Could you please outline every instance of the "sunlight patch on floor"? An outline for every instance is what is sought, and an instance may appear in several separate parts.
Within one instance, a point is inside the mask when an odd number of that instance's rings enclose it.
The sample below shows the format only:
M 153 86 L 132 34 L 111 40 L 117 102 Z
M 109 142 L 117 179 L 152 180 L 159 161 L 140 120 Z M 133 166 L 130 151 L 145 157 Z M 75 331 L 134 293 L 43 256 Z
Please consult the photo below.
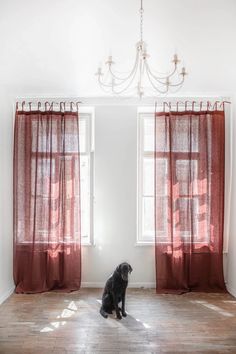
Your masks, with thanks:
M 70 310 L 77 311 L 78 308 L 77 307 L 74 301 L 71 301 L 68 307 Z
M 139 319 L 137 319 L 135 318 L 136 321 L 142 324 L 144 328 L 148 329 L 152 327 L 151 326 L 144 322 L 143 322 Z
M 213 310 L 226 317 L 234 317 L 234 315 L 230 313 L 215 305 L 209 303 L 205 301 L 195 300 L 194 300 L 190 302 L 200 304 L 202 305 L 212 310 Z
M 54 329 L 49 327 L 45 327 L 41 330 L 39 331 L 42 333 L 53 332 L 54 330 Z
M 78 309 L 74 301 L 70 301 L 72 302 L 66 301 L 64 302 L 70 302 L 68 303 L 70 304 L 66 308 L 62 310 L 61 314 L 56 317 L 58 319 L 62 319 L 69 318 L 73 315 L 75 314 L 75 313 Z M 64 321 L 54 321 L 56 322 L 52 322 L 47 326 L 40 330 L 41 333 L 53 332 L 54 330 L 58 329 L 63 326 L 68 322 Z

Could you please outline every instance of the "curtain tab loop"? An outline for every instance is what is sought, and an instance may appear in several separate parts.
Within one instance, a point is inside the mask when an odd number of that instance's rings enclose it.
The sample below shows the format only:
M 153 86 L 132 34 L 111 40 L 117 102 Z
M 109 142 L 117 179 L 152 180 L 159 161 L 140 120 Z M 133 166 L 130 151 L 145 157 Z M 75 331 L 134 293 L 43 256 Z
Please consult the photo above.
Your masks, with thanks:
M 223 112 L 225 109 L 225 104 L 231 104 L 231 102 L 229 101 L 223 101 L 220 105 L 220 109 L 222 106 Z
M 82 101 L 77 101 L 76 104 L 77 113 L 79 110 L 79 105 L 81 102 Z

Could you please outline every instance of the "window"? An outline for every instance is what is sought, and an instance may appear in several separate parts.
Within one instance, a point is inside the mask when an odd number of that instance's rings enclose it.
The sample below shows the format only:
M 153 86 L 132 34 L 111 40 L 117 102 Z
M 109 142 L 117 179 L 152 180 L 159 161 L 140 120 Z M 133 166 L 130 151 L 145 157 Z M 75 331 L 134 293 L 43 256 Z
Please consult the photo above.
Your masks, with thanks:
M 36 135 L 32 133 L 32 150 L 31 171 L 35 171 L 37 157 L 37 186 L 35 189 L 35 180 L 32 178 L 31 196 L 33 204 L 36 197 L 41 200 L 39 204 L 41 209 L 41 215 L 47 216 L 49 212 L 49 207 L 48 200 L 50 195 L 53 210 L 52 217 L 51 242 L 58 241 L 57 227 L 59 215 L 58 214 L 58 198 L 60 191 L 59 183 L 56 178 L 58 171 L 61 159 L 64 159 L 66 166 L 66 171 L 74 170 L 79 171 L 78 160 L 74 158 L 74 152 L 70 147 L 76 145 L 71 143 L 75 136 L 73 132 L 67 131 L 65 136 L 66 156 L 61 155 L 58 148 L 58 135 L 56 122 L 52 122 L 52 137 L 50 141 L 45 136 L 46 129 L 43 125 L 39 132 L 41 134 L 40 139 L 36 139 Z M 94 115 L 92 109 L 81 108 L 79 114 L 79 130 L 80 152 L 80 187 L 76 180 L 71 180 L 70 176 L 66 176 L 67 192 L 66 196 L 68 207 L 66 210 L 65 231 L 64 240 L 71 240 L 71 232 L 76 238 L 80 231 L 79 221 L 77 215 L 74 215 L 75 222 L 72 231 L 70 222 L 66 222 L 72 218 L 70 214 L 74 209 L 76 213 L 80 206 L 74 207 L 69 203 L 79 203 L 81 200 L 81 241 L 82 245 L 88 245 L 92 243 L 92 224 L 93 176 L 93 123 Z M 37 234 L 40 241 L 37 242 L 43 242 L 48 240 L 48 231 L 45 230 L 43 218 L 37 221 Z M 32 121 L 32 131 L 35 130 L 36 121 Z M 47 150 L 52 152 L 50 158 L 47 157 Z M 76 199 L 72 202 L 72 191 Z M 50 182 L 50 175 L 53 180 Z
M 159 133 L 156 143 L 156 168 L 159 172 L 156 177 L 156 199 L 158 206 L 156 218 L 156 236 L 160 242 L 168 242 L 168 221 L 171 216 L 173 219 L 173 227 L 176 228 L 175 234 L 177 234 L 188 243 L 190 236 L 194 237 L 194 243 L 209 241 L 209 233 L 207 227 L 207 220 L 201 220 L 201 214 L 205 211 L 203 210 L 202 191 L 208 187 L 203 184 L 207 181 L 199 179 L 200 174 L 199 157 L 200 149 L 198 136 L 199 132 L 199 119 L 192 117 L 191 148 L 188 144 L 189 125 L 188 120 L 183 119 L 175 120 L 175 124 L 172 128 L 175 132 L 174 138 L 172 144 L 171 164 L 172 168 L 171 174 L 172 182 L 170 182 L 169 159 L 169 151 L 164 151 L 164 147 L 169 147 L 167 135 L 167 142 L 163 141 L 166 136 L 164 132 L 164 122 L 159 119 L 157 128 Z M 154 242 L 155 232 L 155 217 L 154 180 L 155 176 L 154 169 L 154 150 L 155 138 L 154 140 L 155 123 L 154 112 L 148 112 L 140 111 L 138 114 L 138 230 L 137 243 L 150 243 Z M 169 194 L 170 183 L 175 190 L 177 198 L 173 201 L 169 200 Z M 196 216 L 192 221 L 191 210 Z M 200 226 L 206 232 L 199 231 Z M 188 158 L 191 150 L 191 160 Z
M 137 243 L 153 243 L 155 235 L 154 230 L 154 153 L 154 113 L 143 112 L 139 111 L 138 114 L 138 226 Z M 165 161 L 160 160 L 160 166 L 164 171 L 166 168 Z M 160 191 L 160 198 L 165 198 L 165 190 Z M 165 225 L 161 225 L 161 218 L 159 227 L 164 231 Z M 162 210 L 163 218 L 167 210 Z
M 81 109 L 80 110 L 80 168 L 81 190 L 81 241 L 84 245 L 92 243 L 92 239 L 93 211 L 93 166 L 94 157 L 93 128 L 94 114 L 92 110 Z

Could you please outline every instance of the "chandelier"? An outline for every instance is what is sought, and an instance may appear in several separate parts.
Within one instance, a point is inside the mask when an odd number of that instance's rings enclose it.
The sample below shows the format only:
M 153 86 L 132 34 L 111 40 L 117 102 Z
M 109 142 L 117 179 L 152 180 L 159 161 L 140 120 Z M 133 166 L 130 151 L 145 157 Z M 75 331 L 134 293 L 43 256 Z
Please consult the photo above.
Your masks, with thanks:
M 174 54 L 172 61 L 173 66 L 169 73 L 162 74 L 155 71 L 151 68 L 148 61 L 149 55 L 147 51 L 147 45 L 143 38 L 143 16 L 144 12 L 143 5 L 143 0 L 141 0 L 141 4 L 139 12 L 140 14 L 140 39 L 136 45 L 136 56 L 133 67 L 128 74 L 120 76 L 120 73 L 116 72 L 114 68 L 115 63 L 111 55 L 109 55 L 107 61 L 105 62 L 106 68 L 106 72 L 103 73 L 101 65 L 95 74 L 97 77 L 100 87 L 107 93 L 116 94 L 118 95 L 127 92 L 135 92 L 141 100 L 147 89 L 155 94 L 165 94 L 171 91 L 179 89 L 183 84 L 187 73 L 185 67 L 182 67 L 179 71 L 179 65 L 180 61 L 177 54 Z

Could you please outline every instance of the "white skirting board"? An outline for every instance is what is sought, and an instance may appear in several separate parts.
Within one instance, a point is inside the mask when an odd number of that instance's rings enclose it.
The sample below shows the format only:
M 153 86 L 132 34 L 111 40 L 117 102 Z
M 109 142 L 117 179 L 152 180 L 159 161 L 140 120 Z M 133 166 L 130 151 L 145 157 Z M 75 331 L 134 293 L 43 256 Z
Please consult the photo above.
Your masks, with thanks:
M 232 296 L 236 297 L 236 289 L 233 288 L 229 286 L 226 286 L 226 287 L 228 291 Z
M 155 288 L 156 286 L 157 285 L 153 282 L 129 282 L 128 285 L 129 288 Z M 105 284 L 105 282 L 82 282 L 81 285 L 82 288 L 104 288 Z
M 132 282 L 128 284 L 129 289 L 130 288 L 155 288 L 156 286 L 156 284 L 152 282 Z M 103 289 L 105 285 L 105 282 L 82 282 L 81 284 L 81 288 L 99 288 Z M 7 291 L 3 293 L 0 297 L 0 305 L 13 293 L 15 288 L 13 287 Z
M 11 288 L 5 292 L 0 296 L 0 304 L 2 304 L 14 291 L 14 287 Z

